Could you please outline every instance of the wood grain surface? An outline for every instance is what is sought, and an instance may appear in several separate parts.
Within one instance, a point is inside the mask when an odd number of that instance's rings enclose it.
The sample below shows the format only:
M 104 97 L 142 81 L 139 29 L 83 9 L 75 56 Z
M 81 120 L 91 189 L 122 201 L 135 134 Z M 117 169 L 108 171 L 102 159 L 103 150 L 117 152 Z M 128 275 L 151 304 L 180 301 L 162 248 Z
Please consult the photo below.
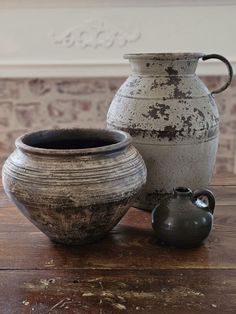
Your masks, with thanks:
M 113 229 L 107 237 L 97 243 L 79 247 L 68 247 L 53 243 L 37 229 L 13 206 L 9 203 L 1 188 L 0 198 L 0 314 L 23 314 L 34 313 L 38 314 L 85 313 L 97 314 L 125 313 L 236 313 L 236 180 L 234 176 L 228 178 L 222 174 L 222 178 L 214 178 L 212 189 L 216 196 L 216 205 L 214 227 L 210 236 L 200 248 L 185 250 L 163 247 L 158 244 L 151 228 L 151 217 L 150 213 L 132 208 L 117 227 Z

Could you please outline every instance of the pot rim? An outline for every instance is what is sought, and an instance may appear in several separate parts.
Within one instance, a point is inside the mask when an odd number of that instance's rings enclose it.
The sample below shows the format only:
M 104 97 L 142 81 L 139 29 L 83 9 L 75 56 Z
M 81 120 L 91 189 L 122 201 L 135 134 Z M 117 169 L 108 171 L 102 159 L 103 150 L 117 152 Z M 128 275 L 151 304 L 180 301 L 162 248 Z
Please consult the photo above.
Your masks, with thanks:
M 124 54 L 123 57 L 124 59 L 128 59 L 130 60 L 134 59 L 139 60 L 157 60 L 164 61 L 164 60 L 168 61 L 181 60 L 185 60 L 198 59 L 204 56 L 206 54 L 199 52 L 180 52 L 172 53 L 168 52 L 164 53 L 165 52 L 161 53 L 132 53 Z
M 22 135 L 15 140 L 15 146 L 21 150 L 30 154 L 45 155 L 87 155 L 103 153 L 116 151 L 126 147 L 132 143 L 131 136 L 127 133 L 123 131 L 118 130 L 100 129 L 78 128 L 64 128 L 60 129 L 47 129 L 39 130 L 31 132 L 28 132 Z M 65 149 L 41 148 L 32 146 L 24 143 L 23 141 L 28 137 L 38 134 L 43 136 L 47 135 L 51 133 L 53 134 L 58 133 L 76 132 L 84 134 L 98 135 L 98 134 L 102 135 L 103 134 L 111 139 L 117 140 L 117 136 L 121 136 L 121 140 L 118 140 L 118 142 L 112 144 L 96 147 L 87 148 L 69 149 Z

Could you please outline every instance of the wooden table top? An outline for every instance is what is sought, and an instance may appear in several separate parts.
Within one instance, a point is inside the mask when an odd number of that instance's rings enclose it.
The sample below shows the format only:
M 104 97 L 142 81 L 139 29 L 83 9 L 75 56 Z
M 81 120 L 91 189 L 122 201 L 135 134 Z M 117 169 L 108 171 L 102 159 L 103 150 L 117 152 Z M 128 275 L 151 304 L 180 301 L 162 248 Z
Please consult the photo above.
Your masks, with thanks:
M 223 176 L 214 179 L 211 188 L 217 198 L 213 231 L 203 246 L 199 248 L 184 250 L 158 246 L 151 227 L 151 218 L 149 213 L 132 208 L 115 229 L 103 240 L 97 243 L 80 247 L 66 247 L 62 245 L 54 244 L 28 221 L 17 209 L 8 202 L 1 188 L 0 197 L 0 314 L 17 314 L 34 313 L 38 314 L 81 313 L 101 314 L 122 313 L 189 313 L 236 313 L 236 176 Z

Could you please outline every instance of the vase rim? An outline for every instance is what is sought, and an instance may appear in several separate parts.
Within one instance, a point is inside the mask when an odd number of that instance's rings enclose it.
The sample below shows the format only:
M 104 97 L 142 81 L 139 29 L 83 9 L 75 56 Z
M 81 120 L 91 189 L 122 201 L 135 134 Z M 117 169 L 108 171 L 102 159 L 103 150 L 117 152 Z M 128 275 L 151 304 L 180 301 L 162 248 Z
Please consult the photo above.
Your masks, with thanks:
M 185 60 L 198 59 L 204 56 L 206 54 L 199 52 L 180 52 L 172 53 L 166 52 L 168 53 L 136 53 L 124 54 L 124 59 L 128 59 L 130 60 L 134 59 L 139 60 L 158 60 L 162 61 L 167 60 L 171 61 L 178 60 Z
M 16 147 L 23 151 L 31 154 L 44 155 L 74 155 L 81 156 L 97 154 L 102 153 L 113 152 L 121 149 L 126 147 L 131 144 L 132 140 L 130 135 L 124 131 L 116 130 L 101 129 L 75 128 L 71 128 L 65 129 L 52 129 L 40 130 L 26 133 L 16 139 L 15 143 Z M 104 141 L 105 145 L 87 147 L 85 148 L 47 148 L 37 147 L 37 139 L 41 141 L 41 145 L 46 143 L 47 145 L 46 137 L 52 140 L 52 142 L 54 138 L 54 144 L 56 139 L 59 141 L 55 142 L 58 143 L 61 141 L 57 139 L 59 139 L 62 135 L 66 137 L 61 139 L 65 142 L 69 139 L 78 140 L 82 140 L 86 141 L 86 138 L 92 140 Z M 70 134 L 74 136 L 74 138 L 70 138 Z M 36 138 L 36 142 L 34 142 L 34 138 Z M 32 144 L 28 143 L 32 140 Z

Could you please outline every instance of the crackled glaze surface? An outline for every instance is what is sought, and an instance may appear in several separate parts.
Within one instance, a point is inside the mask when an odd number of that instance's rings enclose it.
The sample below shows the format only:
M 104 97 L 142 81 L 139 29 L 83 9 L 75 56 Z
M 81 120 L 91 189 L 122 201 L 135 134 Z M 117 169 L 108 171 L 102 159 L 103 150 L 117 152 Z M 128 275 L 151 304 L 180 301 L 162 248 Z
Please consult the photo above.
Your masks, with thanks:
M 66 130 L 42 131 L 23 136 L 16 141 L 17 148 L 8 158 L 3 168 L 3 183 L 5 191 L 10 198 L 30 221 L 54 241 L 70 244 L 80 244 L 97 241 L 116 225 L 131 205 L 133 199 L 146 180 L 146 168 L 140 155 L 134 147 L 128 134 L 103 130 L 72 129 L 74 130 Z M 93 139 L 93 146 L 88 148 L 67 149 L 68 139 L 73 137 L 76 141 L 73 145 L 77 145 L 83 138 L 87 146 L 87 139 Z M 63 140 L 63 136 L 66 140 L 63 145 L 53 143 L 55 138 Z M 96 141 L 104 144 L 100 146 L 94 146 Z M 58 149 L 51 149 L 53 145 Z M 58 145 L 61 145 L 63 149 L 59 149 Z
M 131 134 L 134 144 L 144 158 L 148 171 L 147 183 L 136 206 L 145 209 L 152 209 L 162 194 L 171 193 L 173 188 L 177 186 L 188 186 L 193 189 L 208 185 L 213 172 L 218 143 L 219 125 L 219 113 L 213 97 L 207 88 L 195 73 L 198 61 L 202 54 L 133 54 L 125 56 L 131 61 L 132 73 L 120 88 L 112 101 L 107 117 L 107 123 L 109 128 L 124 130 Z

